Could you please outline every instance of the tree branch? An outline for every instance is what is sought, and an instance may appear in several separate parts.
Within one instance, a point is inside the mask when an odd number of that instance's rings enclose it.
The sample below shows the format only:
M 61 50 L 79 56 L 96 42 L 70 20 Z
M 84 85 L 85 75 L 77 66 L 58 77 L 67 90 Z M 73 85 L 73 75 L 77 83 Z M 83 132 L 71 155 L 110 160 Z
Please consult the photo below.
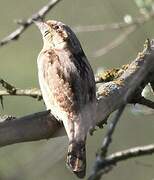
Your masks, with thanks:
M 154 109 L 154 102 L 150 100 L 143 97 L 140 97 L 140 98 L 136 100 L 136 103 L 146 106 L 152 109 Z
M 130 102 L 126 98 L 130 94 L 136 90 L 132 88 L 132 80 L 140 70 L 139 76 L 135 80 L 137 85 L 140 89 L 140 85 L 144 80 L 148 85 L 149 81 L 149 72 L 150 74 L 154 73 L 154 47 L 153 42 L 150 48 L 145 47 L 142 53 L 140 53 L 137 57 L 128 67 L 120 77 L 110 82 L 105 83 L 100 86 L 97 92 L 98 98 L 97 110 L 96 119 L 96 123 L 100 125 L 104 125 L 109 115 L 114 111 L 120 107 L 127 102 Z M 44 139 L 55 136 L 55 133 L 59 132 L 59 129 L 64 129 L 57 125 L 58 122 L 52 121 L 54 118 L 50 118 L 45 114 L 34 114 L 16 119 L 8 121 L 4 121 L 0 122 L 0 146 L 2 146 L 19 142 L 30 141 L 35 140 Z M 50 123 L 50 126 L 47 125 Z
M 25 30 L 33 24 L 33 20 L 43 19 L 48 12 L 59 2 L 62 0 L 50 0 L 49 3 L 44 6 L 37 12 L 27 19 L 28 20 L 23 21 L 21 20 L 16 23 L 20 24 L 19 28 L 18 28 L 7 36 L 0 41 L 0 46 L 4 46 L 5 45 L 13 40 L 17 40 L 21 35 L 22 34 L 23 34 Z
M 149 155 L 153 153 L 154 153 L 154 144 L 150 144 L 150 145 L 135 147 L 121 151 L 114 153 L 108 156 L 102 160 L 101 158 L 100 160 L 100 164 L 99 162 L 100 169 L 101 169 L 103 170 L 96 175 L 98 176 L 94 176 L 92 175 L 87 179 L 90 180 L 96 180 L 100 179 L 100 176 L 105 173 L 106 173 L 106 170 L 108 173 L 108 167 L 113 167 L 113 165 L 117 164 L 117 163 L 122 161 L 125 160 L 132 158 L 141 156 L 145 155 Z
M 144 66 L 141 67 L 132 78 L 132 79 L 130 82 L 131 88 L 127 90 L 123 96 L 124 101 L 121 108 L 119 110 L 113 119 L 112 123 L 110 124 L 110 128 L 108 129 L 107 134 L 104 139 L 103 144 L 100 150 L 100 152 L 96 157 L 96 159 L 92 174 L 89 179 L 93 180 L 97 179 L 98 180 L 101 178 L 103 170 L 101 164 L 103 163 L 106 156 L 109 145 L 111 141 L 111 137 L 114 131 L 116 125 L 119 119 L 119 118 L 123 111 L 125 107 L 128 102 L 132 101 L 133 98 L 135 98 L 136 101 L 137 99 L 135 94 L 140 92 L 140 96 L 142 91 L 139 91 L 137 90 L 145 87 L 141 85 L 144 84 L 146 84 L 148 80 L 144 79 L 144 82 L 143 79 L 148 75 L 146 74 L 150 74 L 151 76 L 151 71 L 153 71 L 154 73 L 154 68 L 151 69 L 150 66 L 151 65 L 148 57 L 147 59 L 144 63 Z M 140 58 L 143 59 L 147 56 L 146 55 L 150 54 L 151 51 L 152 53 L 151 45 L 153 46 L 153 41 L 150 45 L 150 41 L 148 39 L 145 45 L 146 47 L 144 51 L 140 54 L 139 55 Z M 154 59 L 154 54 L 151 58 Z M 147 69 L 144 69 L 146 65 Z M 135 97 L 133 97 L 133 94 L 134 94 Z M 154 62 L 152 65 L 154 66 Z M 108 168 L 110 168 L 109 166 Z
M 30 115 L 20 118 L 10 118 L 6 117 L 6 118 L 1 117 L 0 120 L 0 147 L 5 146 L 11 144 L 22 142 L 30 141 L 34 141 L 43 139 L 47 139 L 51 137 L 61 136 L 60 132 L 63 136 L 65 133 L 64 129 L 61 129 L 62 125 L 52 116 L 51 115 L 49 111 L 44 111 L 42 112 L 41 112 Z
M 113 49 L 117 47 L 124 42 L 129 35 L 136 30 L 137 27 L 136 26 L 132 26 L 130 27 L 123 32 L 117 37 L 107 45 L 104 47 L 94 52 L 94 57 L 99 57 L 104 55 L 111 51 Z
M 114 117 L 113 118 L 112 122 L 109 124 L 109 127 L 107 132 L 104 138 L 103 143 L 101 147 L 101 156 L 104 157 L 105 157 L 108 151 L 109 146 L 112 141 L 112 136 L 114 132 L 116 126 L 125 108 L 125 105 L 124 105 L 120 107 L 117 111 Z
M 77 26 L 73 28 L 76 33 L 92 32 L 108 30 L 124 30 L 119 36 L 114 39 L 108 44 L 106 46 L 99 49 L 94 52 L 93 55 L 95 58 L 98 57 L 102 56 L 106 54 L 123 43 L 128 36 L 135 31 L 142 25 L 147 22 L 154 18 L 154 11 L 150 12 L 145 16 L 142 15 L 141 17 L 134 18 L 130 16 L 130 22 L 125 21 L 121 22 L 117 22 L 109 24 L 92 25 L 86 26 Z
M 102 174 L 102 173 L 99 172 L 102 171 L 102 165 L 101 165 L 104 161 L 104 160 L 106 157 L 109 147 L 110 143 L 111 145 L 112 140 L 112 136 L 115 130 L 117 124 L 120 119 L 121 116 L 126 106 L 126 104 L 123 105 L 118 109 L 116 113 L 109 125 L 108 130 L 103 140 L 103 143 L 100 149 L 100 152 L 96 154 L 96 158 L 92 173 L 91 174 L 88 179 L 91 180 L 97 179 L 98 180 L 101 178 Z M 112 169 L 112 166 L 108 166 L 108 168 L 107 169 L 103 167 L 104 168 L 103 171 L 107 172 Z
M 41 100 L 42 98 L 41 91 L 40 90 L 36 88 L 28 89 L 17 89 L 16 87 L 16 91 L 13 93 L 11 93 L 6 90 L 0 90 L 0 96 L 26 96 L 30 97 L 35 98 L 38 100 Z
M 129 22 L 117 22 L 109 24 L 104 24 L 94 25 L 80 26 L 76 26 L 73 28 L 76 33 L 80 33 L 93 32 L 99 31 L 112 30 L 116 30 L 125 29 L 131 26 L 140 26 L 152 19 L 154 18 L 154 12 L 150 12 L 149 11 L 148 16 L 143 16 L 135 18 L 132 17 L 132 20 Z
M 38 99 L 36 100 L 40 100 L 42 99 L 42 95 L 40 90 L 35 88 L 31 89 L 19 89 L 7 82 L 2 79 L 0 79 L 0 83 L 5 90 L 0 90 L 0 97 L 7 96 L 28 96 L 34 98 Z

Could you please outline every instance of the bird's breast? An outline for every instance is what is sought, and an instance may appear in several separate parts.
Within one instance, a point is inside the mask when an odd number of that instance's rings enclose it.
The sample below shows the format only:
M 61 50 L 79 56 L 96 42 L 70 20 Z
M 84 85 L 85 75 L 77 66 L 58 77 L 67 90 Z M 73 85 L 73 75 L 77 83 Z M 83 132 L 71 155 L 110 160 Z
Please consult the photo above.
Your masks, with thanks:
M 63 120 L 64 116 L 70 119 L 72 119 L 77 115 L 78 107 L 79 107 L 75 99 L 75 93 L 77 93 L 73 90 L 72 85 L 71 73 L 74 67 L 71 67 L 74 65 L 69 62 L 65 63 L 66 59 L 68 60 L 67 54 L 63 54 L 63 57 L 61 53 L 56 53 L 57 51 L 50 50 L 50 51 L 43 52 L 39 55 L 37 63 L 38 63 L 38 71 L 39 81 L 44 101 L 48 110 L 49 108 L 54 116 L 55 115 L 58 119 Z

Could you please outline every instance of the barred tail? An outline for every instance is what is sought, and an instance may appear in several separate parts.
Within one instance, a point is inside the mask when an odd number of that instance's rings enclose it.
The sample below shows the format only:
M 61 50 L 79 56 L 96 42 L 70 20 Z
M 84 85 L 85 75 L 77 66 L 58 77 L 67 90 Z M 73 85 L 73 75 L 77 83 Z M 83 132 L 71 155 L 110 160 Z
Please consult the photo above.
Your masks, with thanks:
M 85 141 L 81 141 L 77 142 L 74 141 L 70 143 L 68 147 L 67 162 L 66 162 L 70 169 L 80 178 L 84 178 L 84 177 L 86 173 L 86 154 Z

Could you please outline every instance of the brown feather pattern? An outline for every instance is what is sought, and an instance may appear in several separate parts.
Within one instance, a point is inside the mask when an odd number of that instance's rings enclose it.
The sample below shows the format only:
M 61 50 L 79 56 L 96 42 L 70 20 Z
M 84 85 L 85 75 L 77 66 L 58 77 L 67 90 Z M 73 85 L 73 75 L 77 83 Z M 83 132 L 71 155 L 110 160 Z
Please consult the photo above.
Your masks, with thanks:
M 54 21 L 48 21 L 45 23 L 43 22 L 38 25 L 41 31 L 43 36 L 44 46 L 38 57 L 37 64 L 38 62 L 38 69 L 39 81 L 44 101 L 46 105 L 47 109 L 50 109 L 52 114 L 58 119 L 63 122 L 69 139 L 69 144 L 67 160 L 68 165 L 78 177 L 82 178 L 85 174 L 86 165 L 86 161 L 85 144 L 87 134 L 90 128 L 94 126 L 95 122 L 96 104 L 96 91 L 93 71 L 82 49 L 81 45 L 79 41 L 71 29 L 66 25 L 60 22 Z

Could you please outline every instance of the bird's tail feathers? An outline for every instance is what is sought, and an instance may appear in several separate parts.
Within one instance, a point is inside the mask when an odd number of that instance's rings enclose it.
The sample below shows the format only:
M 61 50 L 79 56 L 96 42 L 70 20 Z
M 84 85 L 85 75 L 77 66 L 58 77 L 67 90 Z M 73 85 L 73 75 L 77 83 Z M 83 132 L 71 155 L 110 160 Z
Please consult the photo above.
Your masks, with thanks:
M 67 162 L 66 162 L 69 167 L 79 178 L 83 178 L 85 176 L 86 172 L 86 152 L 85 141 L 81 141 L 75 142 L 77 141 L 73 141 L 71 142 L 70 142 L 68 147 Z

